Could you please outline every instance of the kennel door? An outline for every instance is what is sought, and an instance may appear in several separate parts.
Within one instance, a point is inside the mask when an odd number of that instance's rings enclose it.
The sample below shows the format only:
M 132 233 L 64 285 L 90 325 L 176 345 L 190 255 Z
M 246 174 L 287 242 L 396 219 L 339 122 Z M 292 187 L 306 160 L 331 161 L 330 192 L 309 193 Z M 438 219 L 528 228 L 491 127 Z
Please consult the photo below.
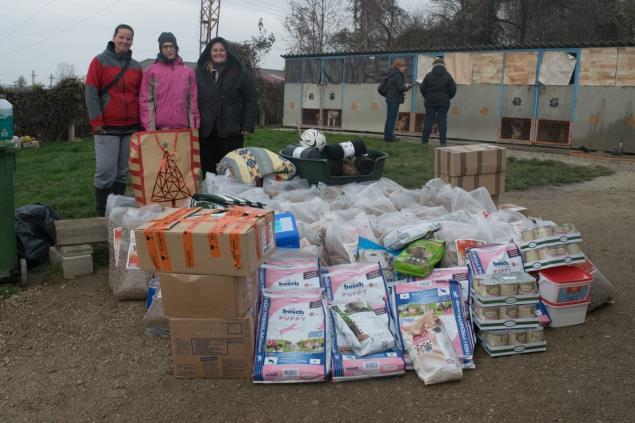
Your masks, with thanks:
M 341 128 L 342 124 L 342 107 L 344 58 L 329 58 L 322 61 L 322 91 L 321 95 L 322 101 L 322 126 L 332 128 Z
M 569 146 L 571 138 L 571 124 L 575 90 L 575 72 L 577 65 L 577 54 L 573 51 L 543 51 L 540 60 L 538 78 L 539 83 L 533 141 L 536 143 Z

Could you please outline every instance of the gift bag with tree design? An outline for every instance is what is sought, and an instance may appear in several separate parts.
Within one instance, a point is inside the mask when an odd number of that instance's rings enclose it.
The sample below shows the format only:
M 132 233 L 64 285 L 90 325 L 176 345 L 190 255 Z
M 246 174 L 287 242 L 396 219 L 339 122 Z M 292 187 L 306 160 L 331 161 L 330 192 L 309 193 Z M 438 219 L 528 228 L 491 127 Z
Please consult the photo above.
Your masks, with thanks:
M 131 140 L 130 171 L 133 191 L 137 205 L 156 204 L 168 207 L 178 207 L 187 205 L 187 200 L 198 191 L 200 179 L 200 160 L 198 131 L 190 129 L 181 129 L 177 130 L 166 130 L 139 132 L 133 134 Z

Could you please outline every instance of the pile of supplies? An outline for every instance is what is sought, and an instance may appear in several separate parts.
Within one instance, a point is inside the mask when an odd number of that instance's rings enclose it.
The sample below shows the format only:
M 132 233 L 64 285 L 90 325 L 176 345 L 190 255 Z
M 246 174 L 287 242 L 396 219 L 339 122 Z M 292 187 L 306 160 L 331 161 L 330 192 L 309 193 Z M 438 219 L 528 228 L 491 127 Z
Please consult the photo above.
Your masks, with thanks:
M 162 205 L 143 205 L 153 194 L 151 188 L 133 198 L 110 196 L 107 210 L 111 259 L 109 280 L 113 293 L 119 300 L 147 298 L 146 335 L 170 336 L 174 376 L 186 378 L 250 378 L 260 384 L 344 381 L 402 375 L 412 369 L 425 385 L 459 380 L 477 366 L 474 356 L 477 342 L 491 357 L 546 351 L 545 328 L 583 324 L 587 312 L 614 299 L 614 288 L 581 251 L 582 236 L 575 225 L 532 217 L 525 207 L 507 204 L 498 208 L 494 202 L 504 190 L 505 148 L 477 145 L 436 149 L 437 176 L 418 189 L 407 189 L 388 179 L 341 185 L 311 184 L 291 173 L 263 175 L 261 187 L 253 177 L 240 177 L 240 166 L 227 174 L 208 174 L 199 188 L 184 185 L 182 191 L 199 190 L 184 200 L 171 198 Z M 307 148 L 345 160 L 364 155 L 365 146 L 354 143 L 329 147 L 314 133 L 288 154 L 311 155 Z M 144 164 L 144 169 L 156 168 L 157 175 L 170 169 Z M 171 143 L 158 144 L 164 155 Z M 154 134 L 148 142 L 156 148 Z

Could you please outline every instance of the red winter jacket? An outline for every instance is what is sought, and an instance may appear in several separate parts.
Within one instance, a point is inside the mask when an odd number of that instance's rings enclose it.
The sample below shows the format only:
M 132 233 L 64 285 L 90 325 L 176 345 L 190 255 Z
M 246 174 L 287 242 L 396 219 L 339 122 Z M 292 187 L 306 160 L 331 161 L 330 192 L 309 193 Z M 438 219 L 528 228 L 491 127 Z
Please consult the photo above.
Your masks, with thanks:
M 92 60 L 86 77 L 85 98 L 92 129 L 102 126 L 107 133 L 120 134 L 132 133 L 139 129 L 139 92 L 143 74 L 140 64 L 131 58 L 131 51 L 123 55 L 119 55 L 115 51 L 113 42 L 109 42 L 106 49 Z M 100 95 L 100 91 L 116 78 L 128 60 L 130 63 L 128 68 L 116 84 L 109 88 L 107 92 Z

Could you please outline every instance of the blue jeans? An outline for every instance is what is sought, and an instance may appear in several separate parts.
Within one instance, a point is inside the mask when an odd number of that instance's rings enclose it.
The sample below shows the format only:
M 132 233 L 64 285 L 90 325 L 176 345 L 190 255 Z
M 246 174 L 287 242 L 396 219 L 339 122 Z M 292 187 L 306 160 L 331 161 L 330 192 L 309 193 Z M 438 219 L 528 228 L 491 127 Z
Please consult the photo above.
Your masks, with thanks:
M 441 147 L 446 145 L 447 121 L 447 114 L 450 106 L 439 106 L 437 107 L 426 107 L 424 126 L 422 138 L 422 144 L 428 144 L 430 135 L 431 134 L 435 116 L 438 116 L 439 139 Z
M 394 131 L 399 111 L 400 103 L 396 102 L 386 102 L 387 114 L 384 131 L 384 140 L 390 140 L 394 139 Z

